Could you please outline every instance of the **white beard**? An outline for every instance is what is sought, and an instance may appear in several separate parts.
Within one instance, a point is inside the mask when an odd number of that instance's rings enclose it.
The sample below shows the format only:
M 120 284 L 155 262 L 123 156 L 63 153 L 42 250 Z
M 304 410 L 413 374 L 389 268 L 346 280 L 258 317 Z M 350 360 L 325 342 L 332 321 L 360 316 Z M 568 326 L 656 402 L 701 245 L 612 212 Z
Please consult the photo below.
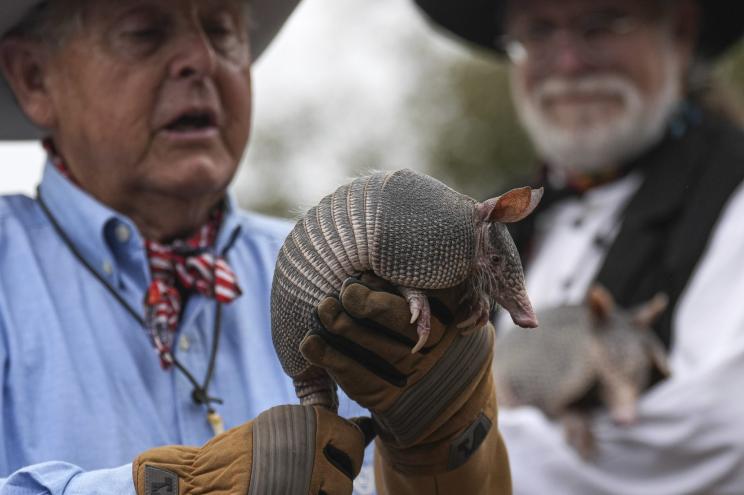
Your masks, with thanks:
M 680 101 L 681 87 L 678 57 L 671 55 L 665 58 L 665 80 L 657 93 L 644 97 L 635 85 L 627 78 L 612 74 L 591 75 L 570 79 L 554 77 L 541 82 L 529 95 L 512 75 L 511 85 L 513 98 L 517 112 L 539 155 L 558 173 L 569 171 L 584 173 L 593 173 L 616 166 L 637 156 L 661 139 L 666 129 L 667 122 Z M 608 119 L 589 107 L 577 113 L 570 126 L 560 126 L 546 115 L 542 106 L 545 98 L 566 94 L 600 94 L 615 97 L 621 101 L 622 113 L 618 116 Z

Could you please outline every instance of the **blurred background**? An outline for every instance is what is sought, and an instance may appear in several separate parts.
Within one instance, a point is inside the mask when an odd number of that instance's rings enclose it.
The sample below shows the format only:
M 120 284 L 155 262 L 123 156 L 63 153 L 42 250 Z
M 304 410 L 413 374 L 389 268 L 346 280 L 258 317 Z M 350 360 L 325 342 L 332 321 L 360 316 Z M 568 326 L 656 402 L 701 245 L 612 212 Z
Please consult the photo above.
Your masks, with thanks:
M 242 206 L 254 210 L 291 218 L 352 177 L 373 170 L 410 167 L 435 176 L 459 190 L 480 200 L 499 192 L 518 177 L 530 176 L 534 162 L 526 137 L 517 126 L 510 100 L 505 68 L 493 55 L 461 45 L 432 31 L 409 0 L 305 0 L 276 41 L 254 69 L 254 127 L 252 139 L 233 188 Z M 32 194 L 39 180 L 44 157 L 39 143 L 0 143 L 0 193 L 17 192 Z M 716 66 L 716 81 L 730 109 L 744 100 L 744 49 L 740 45 Z

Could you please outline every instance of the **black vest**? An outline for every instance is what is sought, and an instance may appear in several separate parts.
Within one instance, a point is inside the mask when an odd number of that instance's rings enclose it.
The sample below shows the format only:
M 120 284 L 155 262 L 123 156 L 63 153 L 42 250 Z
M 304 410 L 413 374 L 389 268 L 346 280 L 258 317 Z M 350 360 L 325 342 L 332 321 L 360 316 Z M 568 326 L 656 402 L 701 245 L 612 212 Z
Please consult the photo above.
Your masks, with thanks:
M 596 280 L 608 288 L 620 306 L 630 307 L 648 300 L 658 292 L 665 292 L 670 298 L 669 307 L 655 325 L 656 331 L 667 347 L 671 344 L 673 310 L 708 243 L 711 233 L 728 198 L 744 178 L 744 132 L 729 122 L 710 113 L 697 111 L 692 118 L 686 117 L 662 142 L 633 163 L 631 167 L 643 173 L 643 183 L 624 209 L 620 231 L 610 247 Z M 546 187 L 544 198 L 534 214 L 521 222 L 509 226 L 527 268 L 529 264 L 529 251 L 537 215 L 565 197 L 565 191 L 552 189 L 546 184 L 538 184 Z

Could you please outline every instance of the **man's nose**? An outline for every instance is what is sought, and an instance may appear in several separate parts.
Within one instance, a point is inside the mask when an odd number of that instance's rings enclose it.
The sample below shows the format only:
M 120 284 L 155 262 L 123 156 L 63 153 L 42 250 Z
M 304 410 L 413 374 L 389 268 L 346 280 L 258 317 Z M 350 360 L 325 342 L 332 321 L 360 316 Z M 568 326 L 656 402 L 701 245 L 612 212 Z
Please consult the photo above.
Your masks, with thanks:
M 590 69 L 592 65 L 587 56 L 587 47 L 582 45 L 583 42 L 571 34 L 564 33 L 556 37 L 553 43 L 553 53 L 547 62 L 550 67 L 553 74 L 565 76 L 574 76 L 582 73 Z
M 171 62 L 170 71 L 171 77 L 176 78 L 201 77 L 212 74 L 215 71 L 217 62 L 214 49 L 205 33 L 201 30 L 193 30 L 184 34 L 176 45 L 178 47 L 177 52 Z

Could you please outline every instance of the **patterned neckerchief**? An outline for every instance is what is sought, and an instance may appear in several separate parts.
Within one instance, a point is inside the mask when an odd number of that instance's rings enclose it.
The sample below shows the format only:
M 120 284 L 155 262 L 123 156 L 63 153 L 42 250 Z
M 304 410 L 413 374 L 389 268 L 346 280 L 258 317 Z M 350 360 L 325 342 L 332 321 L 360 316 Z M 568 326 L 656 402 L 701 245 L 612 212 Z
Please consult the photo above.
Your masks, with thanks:
M 173 363 L 172 351 L 173 343 L 180 319 L 184 300 L 193 291 L 222 303 L 229 303 L 242 294 L 234 273 L 223 257 L 214 253 L 215 241 L 221 225 L 224 212 L 224 206 L 212 210 L 208 221 L 188 238 L 171 240 L 168 244 L 145 239 L 145 246 L 152 278 L 144 300 L 146 329 L 153 345 L 159 356 L 163 368 L 167 370 Z M 51 162 L 64 176 L 77 185 L 76 180 L 57 151 L 51 139 L 45 139 L 43 143 Z

